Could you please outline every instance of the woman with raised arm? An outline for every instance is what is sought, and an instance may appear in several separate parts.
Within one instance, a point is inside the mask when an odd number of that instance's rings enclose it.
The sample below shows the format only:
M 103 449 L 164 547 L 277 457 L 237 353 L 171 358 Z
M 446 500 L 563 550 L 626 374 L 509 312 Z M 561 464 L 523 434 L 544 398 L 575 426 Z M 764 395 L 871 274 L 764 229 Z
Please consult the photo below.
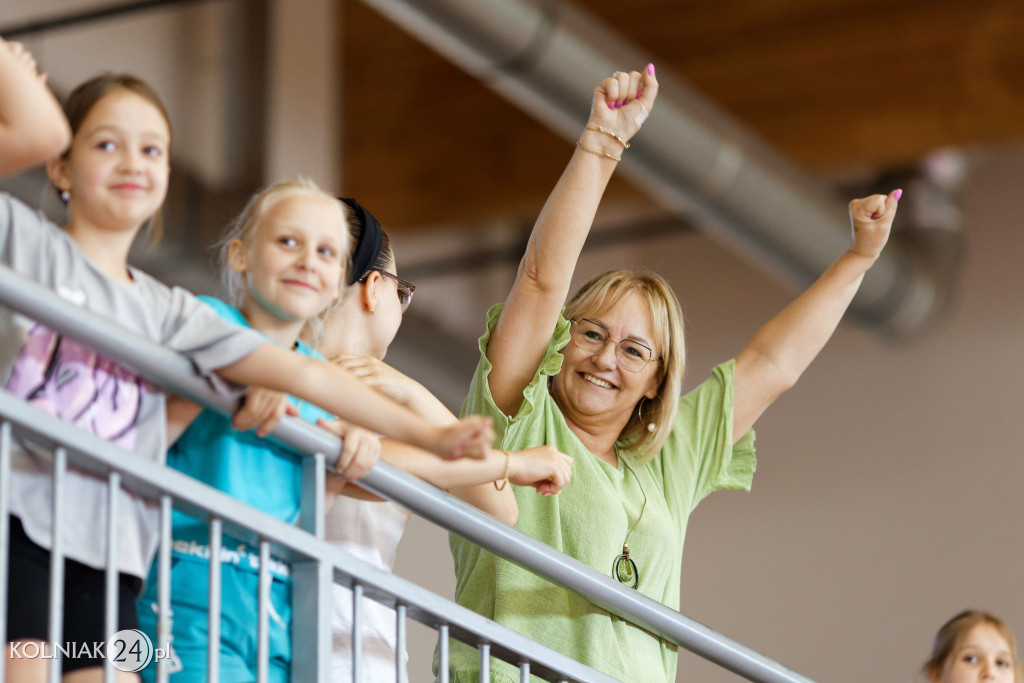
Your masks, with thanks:
M 716 367 L 708 381 L 681 397 L 685 362 L 682 315 L 677 299 L 664 278 L 648 272 L 615 271 L 596 276 L 564 304 L 575 266 L 603 193 L 619 159 L 653 107 L 658 88 L 653 64 L 643 72 L 617 73 L 596 88 L 590 117 L 567 167 L 540 214 L 508 299 L 488 312 L 487 331 L 480 341 L 481 357 L 463 412 L 493 416 L 502 450 L 549 444 L 572 456 L 574 476 L 557 499 L 538 496 L 530 489 L 515 487 L 520 529 L 673 609 L 678 609 L 682 551 L 689 514 L 703 497 L 717 489 L 749 489 L 755 466 L 752 426 L 761 413 L 796 380 L 827 341 L 887 239 L 900 191 L 851 202 L 854 243 L 809 290 L 761 329 L 737 357 Z M 678 649 L 579 597 L 452 534 L 459 603 L 620 680 L 653 683 L 674 681 Z M 451 642 L 452 681 L 477 681 L 479 666 L 477 650 Z M 491 681 L 519 681 L 517 669 L 492 659 Z

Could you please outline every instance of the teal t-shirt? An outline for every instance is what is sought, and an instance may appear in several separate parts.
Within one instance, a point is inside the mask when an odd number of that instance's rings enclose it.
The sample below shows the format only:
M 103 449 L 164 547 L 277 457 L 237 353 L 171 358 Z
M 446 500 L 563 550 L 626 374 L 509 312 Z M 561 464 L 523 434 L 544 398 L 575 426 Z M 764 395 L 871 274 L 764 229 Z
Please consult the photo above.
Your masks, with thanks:
M 254 430 L 242 432 L 232 429 L 230 417 L 204 409 L 169 450 L 167 456 L 167 465 L 229 494 L 247 504 L 290 523 L 297 522 L 300 509 L 302 457 L 290 449 L 272 440 L 258 437 Z M 173 553 L 176 559 L 208 559 L 209 532 L 207 523 L 175 510 L 172 523 Z M 225 535 L 222 556 L 224 563 L 258 572 L 258 550 Z M 250 327 L 238 310 L 214 297 L 200 297 L 224 318 L 241 326 Z M 320 417 L 333 419 L 329 413 L 312 404 L 292 398 L 298 407 L 301 418 L 312 423 Z M 300 354 L 319 359 L 323 358 L 318 352 L 300 342 L 297 349 Z M 271 568 L 276 576 L 283 577 L 288 574 L 287 565 L 274 561 Z
M 604 575 L 610 575 L 615 558 L 621 554 L 623 541 L 640 514 L 646 496 L 646 510 L 629 539 L 630 554 L 638 566 L 640 593 L 678 610 L 682 554 L 688 517 L 698 502 L 715 489 L 750 489 L 755 463 L 752 429 L 734 447 L 732 440 L 734 361 L 717 366 L 708 380 L 680 399 L 673 430 L 663 448 L 647 464 L 628 463 L 636 477 L 620 462 L 616 468 L 588 452 L 568 426 L 548 390 L 548 378 L 558 373 L 563 359 L 559 351 L 569 340 L 569 321 L 560 318 L 547 351 L 515 416 L 504 415 L 495 405 L 487 383 L 491 365 L 484 353 L 502 306 L 495 306 L 488 312 L 487 331 L 479 342 L 481 357 L 462 413 L 492 416 L 502 450 L 517 450 L 548 444 L 573 457 L 573 478 L 558 496 L 543 497 L 530 487 L 514 487 L 519 509 L 518 529 L 585 563 Z M 450 543 L 455 564 L 457 602 L 543 644 L 621 680 L 670 683 L 676 679 L 677 648 L 561 588 L 453 534 Z M 478 681 L 478 654 L 475 649 L 453 640 L 450 649 L 452 676 L 456 683 Z M 491 681 L 519 682 L 518 669 L 492 658 Z

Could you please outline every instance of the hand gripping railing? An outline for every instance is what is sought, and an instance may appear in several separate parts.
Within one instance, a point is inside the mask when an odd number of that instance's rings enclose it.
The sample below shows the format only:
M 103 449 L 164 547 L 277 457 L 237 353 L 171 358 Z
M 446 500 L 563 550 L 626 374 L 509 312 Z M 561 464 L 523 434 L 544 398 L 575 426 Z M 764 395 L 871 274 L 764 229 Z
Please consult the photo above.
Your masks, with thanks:
M 548 580 L 583 597 L 611 613 L 750 680 L 777 683 L 802 683 L 811 680 L 683 615 L 620 584 L 575 559 L 505 525 L 465 503 L 381 461 L 358 483 L 366 490 L 399 503 L 415 513 Z M 0 302 L 90 346 L 170 390 L 228 415 L 237 407 L 229 400 L 214 393 L 202 379 L 195 377 L 189 362 L 175 353 L 132 335 L 106 320 L 59 298 L 47 289 L 0 266 Z M 340 449 L 340 440 L 332 434 L 294 418 L 284 418 L 272 436 L 305 455 L 325 454 L 327 463 L 333 467 Z M 305 513 L 309 528 L 322 534 L 322 503 Z

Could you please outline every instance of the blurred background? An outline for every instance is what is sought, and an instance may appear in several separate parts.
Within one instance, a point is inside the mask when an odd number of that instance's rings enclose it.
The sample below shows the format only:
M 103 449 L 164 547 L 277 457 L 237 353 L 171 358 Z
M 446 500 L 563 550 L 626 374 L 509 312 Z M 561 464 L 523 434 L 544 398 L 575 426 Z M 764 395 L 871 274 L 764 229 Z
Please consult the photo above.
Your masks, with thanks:
M 992 610 L 1024 636 L 1024 594 L 1021 590 L 1024 455 L 1017 429 L 1024 415 L 1024 267 L 1024 191 L 1024 8 L 1019 1 L 739 0 L 594 0 L 574 5 L 556 0 L 204 0 L 116 3 L 69 0 L 5 0 L 0 7 L 0 35 L 27 43 L 59 96 L 101 70 L 132 71 L 153 83 L 169 105 L 175 135 L 165 241 L 155 250 L 139 249 L 135 262 L 159 277 L 201 293 L 215 291 L 211 244 L 247 197 L 265 183 L 302 175 L 368 206 L 394 238 L 399 273 L 418 289 L 388 360 L 420 380 L 457 410 L 472 372 L 486 309 L 506 294 L 533 221 L 566 161 L 587 114 L 592 88 L 615 69 L 639 69 L 652 60 L 663 88 L 656 110 L 619 167 L 577 272 L 578 283 L 608 268 L 647 266 L 668 277 L 683 304 L 688 326 L 688 387 L 695 386 L 841 253 L 847 241 L 845 201 L 869 192 L 905 189 L 893 241 L 848 318 L 797 387 L 770 409 L 757 425 L 759 465 L 751 494 L 719 493 L 704 501 L 691 520 L 683 565 L 682 612 L 814 679 L 825 681 L 912 681 L 941 622 L 968 606 Z M 397 573 L 450 597 L 454 584 L 445 532 L 414 519 L 400 548 Z M 37 171 L 0 184 L 61 220 L 59 204 Z M 428 680 L 433 635 L 412 625 L 411 681 Z M 683 653 L 679 681 L 734 681 L 736 677 Z

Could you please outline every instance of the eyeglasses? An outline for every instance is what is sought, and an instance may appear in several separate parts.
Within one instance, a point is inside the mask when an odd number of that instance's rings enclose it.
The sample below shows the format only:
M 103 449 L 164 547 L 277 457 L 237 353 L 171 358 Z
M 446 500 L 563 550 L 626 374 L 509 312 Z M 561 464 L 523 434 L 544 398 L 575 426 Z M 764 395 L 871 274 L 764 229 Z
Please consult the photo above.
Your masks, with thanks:
M 631 372 L 641 372 L 651 360 L 660 360 L 661 356 L 655 357 L 651 348 L 640 342 L 631 339 L 619 340 L 612 339 L 608 330 L 600 324 L 585 318 L 571 321 L 573 342 L 577 347 L 590 352 L 601 352 L 609 341 L 616 343 L 616 356 L 618 364 L 624 369 Z
M 403 314 L 408 308 L 411 302 L 416 286 L 392 273 L 379 269 L 375 271 L 396 282 L 398 298 L 401 308 Z M 360 279 L 360 282 L 365 282 L 367 275 Z

